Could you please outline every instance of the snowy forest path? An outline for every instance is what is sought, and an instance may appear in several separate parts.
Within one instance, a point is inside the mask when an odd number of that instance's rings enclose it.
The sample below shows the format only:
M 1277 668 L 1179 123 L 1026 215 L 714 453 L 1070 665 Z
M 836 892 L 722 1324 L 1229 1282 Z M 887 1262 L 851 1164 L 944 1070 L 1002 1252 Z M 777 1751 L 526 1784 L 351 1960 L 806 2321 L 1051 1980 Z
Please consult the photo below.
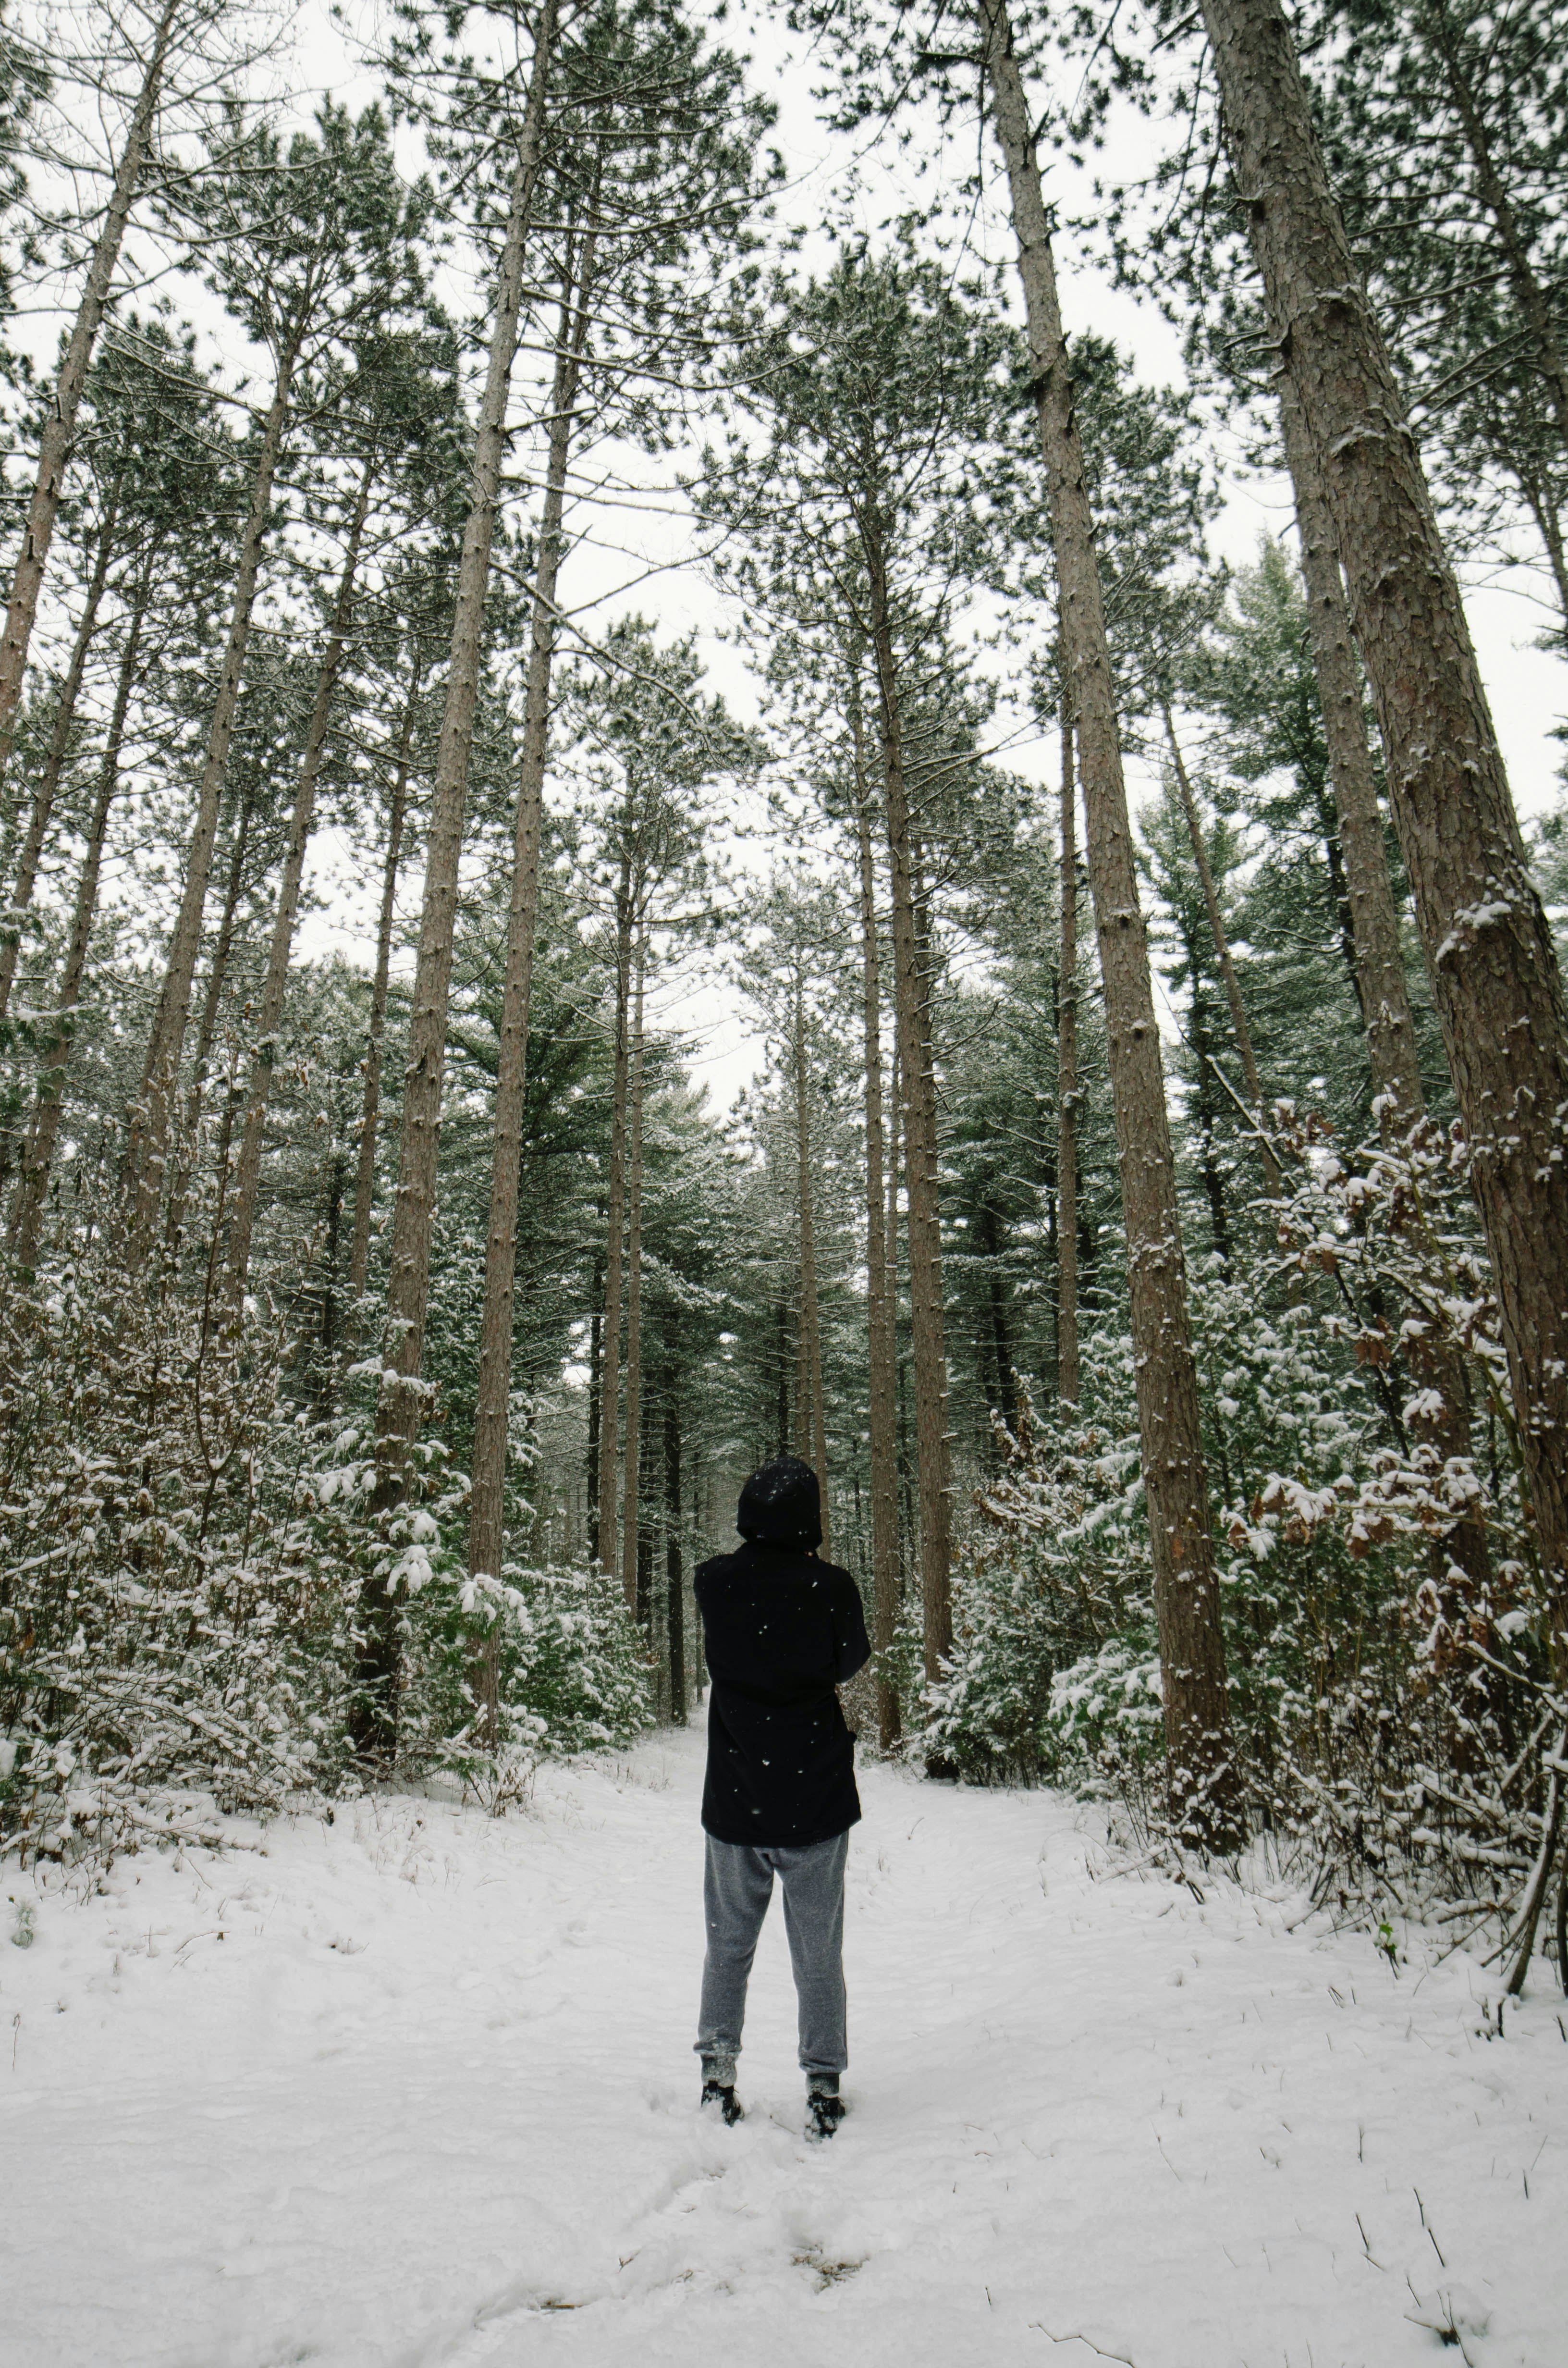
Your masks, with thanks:
M 8 1873 L 6 1890 L 36 1910 L 37 1943 L 0 1962 L 0 2364 L 17 2368 L 626 2368 L 679 2361 L 683 2368 L 960 2368 L 1119 2358 L 1140 2368 L 1392 2368 L 1461 2355 L 1477 2368 L 1558 2368 L 1568 2356 L 1568 2040 L 1541 1984 L 1494 2040 L 1495 1988 L 1467 1956 L 1392 1969 L 1364 1935 L 1333 1932 L 1287 1902 L 1117 1874 L 1077 1804 L 1055 1793 L 960 1790 L 869 1766 L 847 1876 L 852 2114 L 831 2146 L 804 2144 L 787 1952 L 776 1912 L 758 1950 L 740 2081 L 749 2118 L 733 2132 L 698 2118 L 691 2040 L 701 1950 L 700 1732 L 659 1735 L 623 1759 L 543 1770 L 533 1813 L 494 1821 L 447 1801 L 393 1795 L 245 1834 L 253 1849 L 121 1859 L 100 1889 Z

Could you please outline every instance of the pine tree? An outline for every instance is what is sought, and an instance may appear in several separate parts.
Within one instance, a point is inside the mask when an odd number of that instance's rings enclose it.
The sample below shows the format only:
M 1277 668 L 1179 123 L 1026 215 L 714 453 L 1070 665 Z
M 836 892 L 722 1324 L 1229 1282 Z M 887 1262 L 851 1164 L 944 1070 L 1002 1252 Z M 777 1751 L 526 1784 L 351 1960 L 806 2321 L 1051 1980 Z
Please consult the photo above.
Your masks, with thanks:
M 1032 384 L 1045 461 L 1061 609 L 1060 630 L 1071 692 L 1087 821 L 1087 843 L 1117 1110 L 1139 1381 L 1140 1418 L 1154 1554 L 1172 1803 L 1178 1823 L 1222 1845 L 1239 1831 L 1219 1600 L 1172 1156 L 1145 938 L 1139 904 L 1096 547 L 1030 116 L 1003 0 L 979 0 L 986 72 L 1007 172 L 1029 330 Z
M 1205 12 L 1238 181 L 1248 190 L 1250 232 L 1269 311 L 1308 436 L 1324 473 L 1357 635 L 1379 707 L 1392 804 L 1460 1111 L 1470 1137 L 1474 1182 L 1499 1292 L 1514 1401 L 1544 1562 L 1553 1571 L 1558 1661 L 1568 1652 L 1568 1467 L 1561 1452 L 1568 1414 L 1568 1203 L 1556 1187 L 1562 1111 L 1568 1103 L 1568 1019 L 1551 936 L 1531 878 L 1460 602 L 1378 327 L 1363 301 L 1344 302 L 1357 277 L 1324 166 L 1287 24 L 1274 0 L 1206 0 Z
M 159 0 L 158 14 L 139 7 L 126 13 L 119 28 L 127 55 L 139 73 L 121 145 L 114 160 L 111 193 L 96 240 L 65 352 L 43 416 L 35 480 L 0 645 L 0 768 L 9 754 L 13 726 L 77 418 L 96 346 L 108 307 L 128 222 L 140 190 L 153 141 L 171 46 L 185 46 L 211 21 L 211 0 Z
M 144 1068 L 142 1101 L 127 1159 L 127 1183 L 133 1201 L 132 1241 L 146 1245 L 159 1203 L 218 821 L 278 467 L 300 383 L 330 381 L 345 345 L 365 323 L 397 302 L 421 196 L 405 191 L 394 170 L 386 123 L 374 108 L 356 122 L 328 105 L 319 117 L 319 138 L 298 135 L 286 153 L 265 126 L 236 134 L 249 169 L 199 199 L 199 220 L 213 245 L 215 282 L 228 305 L 273 359 L 273 386 L 254 449 L 247 515 L 240 543 L 229 631 L 211 712 L 181 897 Z

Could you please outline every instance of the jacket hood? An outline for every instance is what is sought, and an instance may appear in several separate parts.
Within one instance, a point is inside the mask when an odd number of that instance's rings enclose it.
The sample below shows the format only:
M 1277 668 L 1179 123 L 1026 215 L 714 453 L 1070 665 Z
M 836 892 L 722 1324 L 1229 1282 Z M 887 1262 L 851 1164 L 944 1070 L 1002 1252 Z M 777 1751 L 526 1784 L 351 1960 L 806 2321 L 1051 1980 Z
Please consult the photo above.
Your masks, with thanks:
M 791 1546 L 802 1550 L 814 1549 L 823 1540 L 818 1477 L 809 1465 L 794 1456 L 782 1456 L 760 1468 L 746 1480 L 741 1493 L 736 1520 L 737 1531 L 748 1542 Z

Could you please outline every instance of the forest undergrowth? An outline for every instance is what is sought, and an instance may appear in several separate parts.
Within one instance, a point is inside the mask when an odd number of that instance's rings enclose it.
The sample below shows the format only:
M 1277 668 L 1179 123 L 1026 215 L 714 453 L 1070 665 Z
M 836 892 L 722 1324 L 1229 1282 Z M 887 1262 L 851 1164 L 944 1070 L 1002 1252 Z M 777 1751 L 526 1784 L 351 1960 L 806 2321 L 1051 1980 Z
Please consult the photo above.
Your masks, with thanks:
M 1559 1834 L 1551 1780 L 1563 1758 L 1562 1707 L 1551 1681 L 1551 1602 L 1522 1494 L 1496 1319 L 1467 1189 L 1463 1140 L 1429 1125 L 1404 1144 L 1342 1158 L 1324 1126 L 1278 1105 L 1273 1141 L 1294 1189 L 1256 1207 L 1257 1243 L 1248 1258 L 1211 1258 L 1194 1284 L 1195 1332 L 1205 1390 L 1206 1441 L 1221 1490 L 1221 1577 L 1237 1746 L 1256 1862 L 1269 1880 L 1292 1876 L 1317 1904 L 1381 1927 L 1391 1912 L 1529 1949 L 1520 1916 L 1540 1908 Z M 1131 1852 L 1183 1862 L 1164 1799 L 1160 1665 L 1127 1340 L 1097 1342 L 1085 1362 L 1082 1401 L 1069 1420 L 1026 1406 L 1015 1431 L 999 1425 L 1000 1471 L 975 1492 L 975 1528 L 958 1590 L 959 1641 L 949 1675 L 932 1693 L 923 1744 L 975 1781 L 1048 1781 L 1111 1801 Z M 1445 1457 L 1430 1437 L 1424 1380 L 1439 1344 L 1461 1362 L 1488 1456 Z M 1483 1571 L 1462 1567 L 1449 1549 L 1457 1521 L 1467 1514 L 1486 1534 Z M 1562 1964 L 1564 1884 L 1558 1880 L 1552 1951 Z

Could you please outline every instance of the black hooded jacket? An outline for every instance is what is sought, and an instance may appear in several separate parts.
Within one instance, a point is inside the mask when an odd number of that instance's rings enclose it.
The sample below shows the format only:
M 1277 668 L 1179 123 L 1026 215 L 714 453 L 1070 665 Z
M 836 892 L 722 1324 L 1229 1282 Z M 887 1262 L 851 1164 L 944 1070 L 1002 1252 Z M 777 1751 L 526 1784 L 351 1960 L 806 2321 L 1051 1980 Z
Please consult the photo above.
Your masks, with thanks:
M 821 1532 L 815 1474 L 794 1458 L 784 1458 L 754 1475 L 743 1493 L 737 1524 L 745 1541 L 738 1551 L 701 1565 L 694 1580 L 711 1684 L 702 1826 L 717 1839 L 765 1848 L 805 1846 L 840 1834 L 861 1817 L 854 1774 L 853 1745 L 834 1689 L 863 1667 L 870 1653 L 858 1591 L 849 1573 L 815 1557 Z

